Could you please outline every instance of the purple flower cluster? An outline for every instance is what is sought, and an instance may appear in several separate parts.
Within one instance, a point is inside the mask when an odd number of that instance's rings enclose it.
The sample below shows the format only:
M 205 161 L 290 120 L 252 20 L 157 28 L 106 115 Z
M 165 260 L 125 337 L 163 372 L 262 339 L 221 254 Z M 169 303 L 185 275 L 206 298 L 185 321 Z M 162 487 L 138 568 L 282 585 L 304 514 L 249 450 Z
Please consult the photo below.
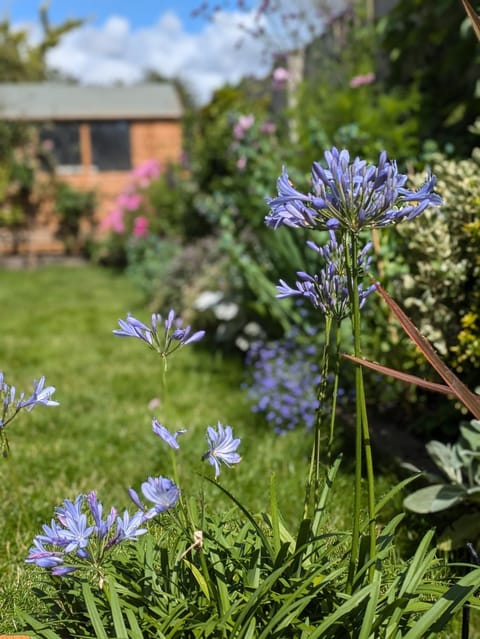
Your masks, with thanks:
M 316 349 L 313 345 L 304 344 L 298 339 L 299 335 L 298 330 L 294 329 L 282 339 L 274 342 L 257 341 L 252 344 L 247 354 L 246 363 L 251 372 L 251 380 L 243 386 L 247 389 L 247 396 L 253 402 L 252 411 L 263 414 L 267 422 L 272 425 L 275 431 L 282 434 L 299 426 L 305 426 L 308 430 L 313 426 L 319 403 L 315 392 L 321 380 L 321 375 L 318 367 L 314 360 Z
M 316 252 L 324 265 L 317 274 L 311 275 L 302 271 L 297 272 L 298 279 L 295 284 L 295 288 L 290 287 L 284 280 L 280 280 L 280 285 L 277 286 L 278 293 L 277 297 L 282 298 L 294 296 L 300 296 L 306 298 L 317 309 L 339 321 L 345 318 L 348 314 L 350 297 L 345 256 L 345 246 L 338 243 L 334 232 L 330 230 L 329 234 L 330 238 L 327 244 L 320 247 L 311 241 L 307 241 L 307 246 Z M 368 254 L 372 246 L 372 242 L 368 242 L 358 256 L 356 268 L 359 275 L 365 274 L 369 267 L 371 259 Z M 367 297 L 375 289 L 374 285 L 364 289 L 363 284 L 358 285 L 360 304 L 360 309 L 364 304 Z
M 415 218 L 429 206 L 439 206 L 442 202 L 441 198 L 433 192 L 436 181 L 435 176 L 429 175 L 423 186 L 416 192 L 406 189 L 407 176 L 398 172 L 396 162 L 388 160 L 386 152 L 380 154 L 377 167 L 357 157 L 350 163 L 349 151 L 345 150 L 339 151 L 335 147 L 325 152 L 326 169 L 318 162 L 314 162 L 312 168 L 312 192 L 307 194 L 302 193 L 294 188 L 285 169 L 277 181 L 278 197 L 266 199 L 271 211 L 265 218 L 267 226 L 277 228 L 283 225 L 297 228 L 302 227 L 332 230 L 341 229 L 356 234 L 363 228 L 384 227 L 401 221 Z
M 33 387 L 33 391 L 30 397 L 25 398 L 25 393 L 19 393 L 18 398 L 15 386 L 9 385 L 5 380 L 3 372 L 0 372 L 0 400 L 2 407 L 0 421 L 0 446 L 4 457 L 8 456 L 9 444 L 4 431 L 6 427 L 16 416 L 23 408 L 30 412 L 38 405 L 49 406 L 58 406 L 59 402 L 52 400 L 51 398 L 56 388 L 52 386 L 45 387 L 45 377 L 43 376 L 38 380 L 34 380 Z
M 170 355 L 180 348 L 189 344 L 200 341 L 205 336 L 205 331 L 198 331 L 193 333 L 190 326 L 183 327 L 183 320 L 175 315 L 174 311 L 170 310 L 164 321 L 160 314 L 152 314 L 151 319 L 151 325 L 148 326 L 128 313 L 125 320 L 119 319 L 119 323 L 120 328 L 113 331 L 114 334 L 121 337 L 133 337 L 139 339 L 144 342 L 152 349 L 156 351 L 165 359 Z
M 170 508 L 174 507 L 179 497 L 179 490 L 171 480 L 161 477 L 148 479 L 142 486 L 142 491 L 145 497 L 155 505 L 149 509 L 143 506 L 134 490 L 130 489 L 130 494 L 140 509 L 132 515 L 126 509 L 121 516 L 113 506 L 105 517 L 102 503 L 98 501 L 95 491 L 77 496 L 74 501 L 65 500 L 63 505 L 55 508 L 55 515 L 50 524 L 43 524 L 43 533 L 35 537 L 26 562 L 48 569 L 53 576 L 63 577 L 76 571 L 82 567 L 91 567 L 100 573 L 106 558 L 114 547 L 126 540 L 135 540 L 147 531 L 144 525 L 148 520 Z

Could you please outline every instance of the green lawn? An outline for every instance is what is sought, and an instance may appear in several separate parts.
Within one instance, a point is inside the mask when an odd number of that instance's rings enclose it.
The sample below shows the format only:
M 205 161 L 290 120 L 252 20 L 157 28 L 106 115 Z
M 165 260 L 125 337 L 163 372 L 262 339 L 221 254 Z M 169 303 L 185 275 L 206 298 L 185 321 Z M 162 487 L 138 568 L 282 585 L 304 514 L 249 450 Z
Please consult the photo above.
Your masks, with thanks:
M 201 471 L 213 476 L 211 466 L 202 467 L 201 456 L 206 451 L 205 430 L 208 424 L 215 425 L 218 420 L 233 426 L 235 435 L 241 438 L 242 464 L 221 474 L 222 483 L 254 511 L 268 509 L 268 490 L 271 472 L 275 470 L 282 508 L 291 522 L 300 510 L 310 442 L 302 431 L 278 438 L 256 420 L 249 410 L 241 390 L 242 362 L 198 347 L 186 347 L 170 361 L 167 382 L 168 394 L 160 409 L 153 412 L 147 407 L 151 399 L 159 396 L 161 369 L 159 357 L 137 340 L 116 338 L 111 332 L 128 311 L 148 322 L 149 312 L 127 278 L 91 266 L 85 267 L 47 267 L 33 271 L 1 271 L 0 301 L 3 309 L 0 319 L 0 370 L 4 371 L 7 382 L 29 393 L 33 379 L 45 374 L 47 384 L 55 385 L 59 408 L 36 407 L 31 413 L 22 413 L 8 428 L 12 457 L 0 461 L 1 498 L 0 503 L 0 573 L 0 628 L 4 630 L 17 603 L 21 604 L 27 592 L 17 584 L 27 584 L 36 570 L 22 563 L 34 536 L 52 516 L 54 505 L 94 488 L 106 506 L 128 507 L 127 487 L 137 487 L 150 474 L 170 474 L 170 457 L 161 441 L 151 433 L 151 419 L 153 415 L 171 428 L 188 428 L 177 458 L 182 492 L 196 494 Z M 206 495 L 210 508 L 220 510 L 228 507 L 214 487 L 206 486 Z

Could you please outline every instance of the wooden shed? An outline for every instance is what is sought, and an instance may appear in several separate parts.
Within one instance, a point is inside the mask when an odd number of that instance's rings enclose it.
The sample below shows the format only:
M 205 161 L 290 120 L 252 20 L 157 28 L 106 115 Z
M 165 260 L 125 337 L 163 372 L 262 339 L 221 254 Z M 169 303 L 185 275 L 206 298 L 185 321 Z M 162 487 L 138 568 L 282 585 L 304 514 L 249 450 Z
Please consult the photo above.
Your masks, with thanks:
M 61 83 L 0 83 L 0 120 L 40 123 L 42 139 L 50 141 L 57 168 L 57 174 L 62 180 L 79 189 L 95 190 L 98 204 L 95 221 L 100 221 L 108 211 L 116 197 L 124 187 L 130 170 L 148 159 L 156 159 L 163 163 L 180 160 L 182 149 L 181 119 L 182 107 L 175 87 L 168 82 L 143 84 L 131 86 L 85 86 Z M 39 227 L 36 232 L 45 234 L 46 229 Z

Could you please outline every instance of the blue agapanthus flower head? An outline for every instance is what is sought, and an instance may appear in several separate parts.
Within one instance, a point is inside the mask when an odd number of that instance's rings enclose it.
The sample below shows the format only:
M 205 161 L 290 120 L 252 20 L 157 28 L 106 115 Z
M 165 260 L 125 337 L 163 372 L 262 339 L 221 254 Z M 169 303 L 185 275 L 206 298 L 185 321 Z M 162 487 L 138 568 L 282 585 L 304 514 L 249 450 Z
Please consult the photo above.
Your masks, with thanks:
M 241 457 L 236 451 L 240 443 L 240 439 L 233 437 L 232 427 L 228 425 L 224 427 L 219 421 L 216 429 L 210 426 L 207 427 L 207 433 L 206 437 L 210 449 L 203 455 L 202 459 L 206 460 L 215 468 L 215 477 L 217 478 L 220 473 L 220 463 L 224 463 L 228 467 L 241 461 Z
M 66 499 L 62 505 L 55 508 L 55 516 L 49 523 L 42 526 L 42 533 L 35 537 L 26 562 L 48 569 L 53 576 L 64 577 L 83 567 L 98 570 L 109 552 L 120 543 L 129 540 L 133 540 L 148 531 L 143 526 L 146 519 L 142 509 L 132 515 L 126 510 L 121 518 L 113 506 L 106 517 L 103 516 L 104 509 L 95 492 L 91 491 L 88 495 L 80 494 L 72 501 Z
M 174 311 L 170 310 L 165 320 L 160 314 L 153 313 L 151 317 L 151 324 L 148 326 L 128 313 L 125 320 L 119 319 L 119 328 L 113 331 L 113 334 L 120 337 L 134 337 L 144 342 L 152 349 L 158 352 L 165 360 L 177 350 L 187 345 L 200 341 L 206 335 L 204 330 L 193 332 L 190 326 L 183 326 L 183 322 L 182 318 L 176 316 Z
M 153 418 L 152 421 L 152 428 L 153 432 L 172 448 L 178 449 L 179 445 L 177 440 L 178 436 L 187 432 L 187 429 L 180 429 L 172 433 L 163 425 L 159 423 L 157 419 Z
M 297 280 L 293 288 L 282 279 L 277 286 L 277 298 L 296 297 L 303 297 L 326 316 L 332 317 L 339 321 L 345 318 L 348 314 L 350 306 L 350 290 L 347 271 L 345 251 L 351 250 L 337 241 L 334 231 L 329 231 L 329 241 L 322 247 L 311 241 L 307 241 L 307 246 L 318 254 L 322 266 L 317 273 L 311 274 L 301 271 L 297 272 Z M 372 243 L 368 242 L 359 253 L 357 259 L 356 270 L 359 275 L 365 275 L 368 271 L 371 259 L 369 253 L 372 247 Z M 358 289 L 360 308 L 365 304 L 367 298 L 375 289 L 375 284 L 365 287 L 360 283 Z
M 357 157 L 351 162 L 348 150 L 339 150 L 334 147 L 325 152 L 325 167 L 319 162 L 314 162 L 312 168 L 312 191 L 307 194 L 297 191 L 292 184 L 285 169 L 277 181 L 278 197 L 266 198 L 271 211 L 265 218 L 266 225 L 275 228 L 282 226 L 314 228 L 326 230 L 344 229 L 354 233 L 366 228 L 382 227 L 399 222 L 405 219 L 410 220 L 422 213 L 429 206 L 439 206 L 442 202 L 440 196 L 434 193 L 436 178 L 429 174 L 424 184 L 418 191 L 412 191 L 406 188 L 407 176 L 398 172 L 396 162 L 388 160 L 385 150 L 380 155 L 377 165 L 370 164 Z
M 160 476 L 156 477 L 149 477 L 141 486 L 142 493 L 147 500 L 154 505 L 151 507 L 145 507 L 136 491 L 132 488 L 128 490 L 131 499 L 144 514 L 144 519 L 149 520 L 162 513 L 174 507 L 177 503 L 180 497 L 180 490 L 172 480 L 165 477 Z

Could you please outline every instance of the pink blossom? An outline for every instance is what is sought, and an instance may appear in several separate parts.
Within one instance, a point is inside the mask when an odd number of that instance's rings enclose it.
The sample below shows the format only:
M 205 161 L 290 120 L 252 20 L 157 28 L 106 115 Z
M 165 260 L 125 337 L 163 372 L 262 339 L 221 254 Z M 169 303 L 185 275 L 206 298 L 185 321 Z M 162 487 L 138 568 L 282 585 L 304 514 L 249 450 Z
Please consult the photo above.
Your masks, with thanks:
M 125 227 L 123 219 L 124 211 L 120 208 L 113 208 L 108 214 L 100 223 L 100 229 L 105 230 L 111 230 L 116 233 L 120 234 L 125 231 Z
M 274 134 L 276 130 L 276 126 L 273 122 L 267 121 L 265 121 L 261 126 L 260 131 L 265 134 L 270 134 L 268 135 Z
M 252 114 L 244 115 L 240 116 L 237 122 L 234 127 L 233 131 L 233 135 L 235 139 L 240 140 L 245 136 L 246 131 L 251 128 L 254 124 L 255 120 L 255 116 Z
M 144 216 L 139 216 L 135 218 L 132 233 L 134 237 L 140 238 L 141 237 L 146 237 L 148 234 L 149 219 Z
M 375 81 L 376 77 L 373 72 L 366 73 L 368 74 L 354 76 L 350 81 L 350 88 L 356 88 L 363 85 L 367 85 L 372 83 Z
M 131 177 L 134 183 L 137 183 L 140 187 L 145 188 L 148 186 L 151 181 L 159 176 L 161 172 L 161 167 L 159 161 L 156 159 L 150 159 L 145 161 L 133 169 L 131 173 Z
M 138 209 L 141 204 L 142 200 L 142 195 L 136 192 L 131 192 L 125 191 L 118 196 L 116 201 L 116 205 L 121 208 L 128 211 L 134 211 Z
M 280 89 L 284 88 L 290 77 L 289 71 L 283 67 L 277 67 L 273 72 L 272 78 L 272 82 L 275 89 Z
M 243 155 L 237 160 L 236 164 L 237 168 L 242 171 L 243 170 L 246 168 L 247 164 L 247 159 L 245 155 Z

